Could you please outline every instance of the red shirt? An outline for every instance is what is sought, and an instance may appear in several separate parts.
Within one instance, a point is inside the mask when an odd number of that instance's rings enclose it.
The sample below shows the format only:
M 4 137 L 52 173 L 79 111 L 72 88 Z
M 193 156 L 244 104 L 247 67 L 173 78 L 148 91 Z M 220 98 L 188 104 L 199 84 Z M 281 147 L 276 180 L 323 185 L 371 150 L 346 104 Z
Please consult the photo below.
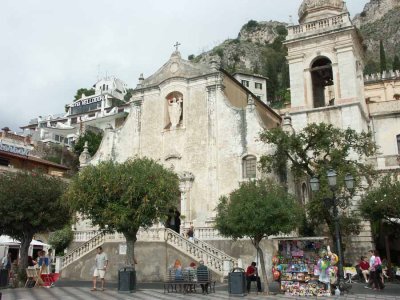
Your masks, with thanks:
M 364 261 L 361 261 L 359 264 L 359 266 L 361 270 L 368 270 L 370 266 L 368 262 Z
M 246 276 L 255 276 L 256 274 L 255 275 L 256 271 L 256 268 L 251 265 L 249 266 L 248 267 L 246 272 Z

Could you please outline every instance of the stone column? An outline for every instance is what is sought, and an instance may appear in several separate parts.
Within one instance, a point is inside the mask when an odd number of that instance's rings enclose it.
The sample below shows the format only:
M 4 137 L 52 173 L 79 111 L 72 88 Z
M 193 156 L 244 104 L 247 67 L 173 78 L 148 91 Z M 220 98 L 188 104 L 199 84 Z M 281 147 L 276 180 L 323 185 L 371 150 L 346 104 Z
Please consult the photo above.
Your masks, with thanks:
M 189 224 L 193 221 L 192 216 L 192 209 L 190 193 L 195 176 L 190 172 L 184 172 L 180 174 L 179 173 L 180 182 L 179 187 L 181 194 L 181 212 L 185 217 L 185 223 L 184 227 L 188 227 Z

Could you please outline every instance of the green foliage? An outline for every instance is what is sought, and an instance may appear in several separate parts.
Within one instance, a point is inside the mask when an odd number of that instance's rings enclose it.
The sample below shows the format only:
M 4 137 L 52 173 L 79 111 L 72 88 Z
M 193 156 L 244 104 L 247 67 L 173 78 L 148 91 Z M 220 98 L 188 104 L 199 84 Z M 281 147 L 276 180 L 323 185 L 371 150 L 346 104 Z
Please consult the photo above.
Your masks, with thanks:
M 5 234 L 21 241 L 21 263 L 24 270 L 27 265 L 28 251 L 29 245 L 34 235 L 38 233 L 57 230 L 70 222 L 71 216 L 69 208 L 64 201 L 61 201 L 61 196 L 67 186 L 61 179 L 45 175 L 40 173 L 15 172 L 9 172 L 1 175 L 0 182 L 0 235 Z
M 266 45 L 262 53 L 262 60 L 261 75 L 268 77 L 268 85 L 267 96 L 268 100 L 272 103 L 277 101 L 286 100 L 291 100 L 289 99 L 282 99 L 282 96 L 287 95 L 286 92 L 290 85 L 289 70 L 288 65 L 286 61 L 287 50 L 283 43 L 285 36 L 278 36 L 272 44 Z
M 369 184 L 375 174 L 372 167 L 362 162 L 364 158 L 375 155 L 377 150 L 376 144 L 372 141 L 370 133 L 363 132 L 359 133 L 349 128 L 344 130 L 325 123 L 317 124 L 313 123 L 306 126 L 302 131 L 295 133 L 286 132 L 281 128 L 268 129 L 259 135 L 261 140 L 276 147 L 277 151 L 272 154 L 262 156 L 260 160 L 262 169 L 269 172 L 273 171 L 278 172 L 282 166 L 280 155 L 284 155 L 291 164 L 291 170 L 295 179 L 300 179 L 305 176 L 312 177 L 317 176 L 320 181 L 320 190 L 314 194 L 307 206 L 309 221 L 315 225 L 323 223 L 327 224 L 332 236 L 334 236 L 334 230 L 333 213 L 328 209 L 325 199 L 332 198 L 332 192 L 329 187 L 326 175 L 328 170 L 334 169 L 338 175 L 336 194 L 339 201 L 339 205 L 343 210 L 341 216 L 342 230 L 344 234 L 358 233 L 359 229 L 359 216 L 348 210 L 352 195 L 345 189 L 344 178 L 347 174 L 352 174 L 355 179 L 355 191 L 363 189 L 362 179 L 366 179 Z
M 50 234 L 49 239 L 49 243 L 54 249 L 56 255 L 63 255 L 63 252 L 69 245 L 73 240 L 74 235 L 72 230 L 70 226 L 65 226 L 65 227 Z
M 214 54 L 217 55 L 222 59 L 224 55 L 224 51 L 222 47 L 215 47 L 213 51 Z
M 249 20 L 251 21 L 247 21 L 249 22 L 245 24 L 242 28 L 242 30 L 247 31 L 253 31 L 257 29 L 259 25 L 259 23 L 258 22 L 254 20 Z
M 217 213 L 215 227 L 219 230 L 222 235 L 236 239 L 246 237 L 250 237 L 260 259 L 261 265 L 261 269 L 265 283 L 266 291 L 268 294 L 268 283 L 263 251 L 260 245 L 261 240 L 270 235 L 287 234 L 294 230 L 298 225 L 298 221 L 303 218 L 303 212 L 300 206 L 292 195 L 288 194 L 284 188 L 271 180 L 257 180 L 242 183 L 239 188 L 230 193 L 229 196 L 225 196 L 221 197 L 216 209 Z
M 395 70 L 400 70 L 400 60 L 398 55 L 395 55 L 394 57 L 392 69 Z
M 273 235 L 289 233 L 298 226 L 298 220 L 302 218 L 302 209 L 292 195 L 288 194 L 284 188 L 278 184 L 270 180 L 260 180 L 258 181 L 251 181 L 242 183 L 239 188 L 230 193 L 230 195 L 221 197 L 217 207 L 216 228 L 225 236 L 235 239 L 242 238 L 246 236 L 250 237 L 254 240 L 259 241 L 263 238 L 269 235 Z
M 384 46 L 382 40 L 380 40 L 380 70 L 381 74 L 382 72 L 387 70 L 386 56 Z
M 374 74 L 380 72 L 380 68 L 379 63 L 373 60 L 369 60 L 366 64 L 364 70 L 364 74 L 367 75 Z
M 276 32 L 280 35 L 286 37 L 288 33 L 288 31 L 286 27 L 287 26 L 282 25 L 278 25 L 277 27 L 276 25 Z
M 393 223 L 393 219 L 399 218 L 400 214 L 400 188 L 399 173 L 391 172 L 382 178 L 376 186 L 363 197 L 360 208 L 364 216 L 372 222 L 377 221 L 385 220 L 386 222 Z
M 122 232 L 128 241 L 127 264 L 132 266 L 134 244 L 139 227 L 149 227 L 159 220 L 167 217 L 169 209 L 177 205 L 180 196 L 178 176 L 155 161 L 147 158 L 136 158 L 122 163 L 107 161 L 102 162 L 95 166 L 85 167 L 72 181 L 64 197 L 66 203 L 70 205 L 72 209 L 90 219 L 93 225 L 97 225 L 104 230 L 107 225 L 107 230 Z
M 43 158 L 49 161 L 66 166 L 70 168 L 70 174 L 73 174 L 77 172 L 79 164 L 78 158 L 75 153 L 72 152 L 68 150 L 65 146 L 57 144 L 52 144 L 48 145 L 42 145 L 40 149 L 43 154 Z
M 79 100 L 82 96 L 82 94 L 85 94 L 85 96 L 90 96 L 95 94 L 95 90 L 93 88 L 89 89 L 83 88 L 79 88 L 81 89 L 78 89 L 75 96 L 74 97 L 74 101 L 75 101 Z
M 103 137 L 103 133 L 101 132 L 96 133 L 92 131 L 88 130 L 83 134 L 83 135 L 79 137 L 75 144 L 73 149 L 74 151 L 78 157 L 82 153 L 84 149 L 84 145 L 87 140 L 88 143 L 88 150 L 91 156 L 93 156 L 97 151 L 101 143 Z
M 131 88 L 127 89 L 127 93 L 125 94 L 124 99 L 125 102 L 129 102 L 132 96 L 133 90 L 134 89 Z
M 192 54 L 188 56 L 188 60 L 191 61 L 196 57 L 194 56 L 196 55 Z

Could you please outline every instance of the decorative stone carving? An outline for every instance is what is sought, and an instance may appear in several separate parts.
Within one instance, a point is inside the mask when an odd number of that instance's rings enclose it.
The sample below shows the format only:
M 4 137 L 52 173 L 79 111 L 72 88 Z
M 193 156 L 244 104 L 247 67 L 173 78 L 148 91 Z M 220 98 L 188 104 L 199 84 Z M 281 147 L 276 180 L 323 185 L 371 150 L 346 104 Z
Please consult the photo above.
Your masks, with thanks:
M 181 159 L 182 157 L 179 153 L 175 152 L 176 153 L 171 153 L 165 156 L 165 161 L 167 161 L 173 159 Z
M 86 141 L 84 145 L 84 149 L 82 153 L 80 154 L 79 158 L 80 166 L 81 168 L 87 166 L 91 159 L 91 156 L 89 152 L 88 151 L 88 142 Z
M 345 3 L 341 0 L 304 0 L 301 5 L 299 9 L 298 14 L 301 21 L 307 13 L 311 10 L 313 10 L 325 7 L 327 8 L 331 8 L 335 9 L 340 10 L 345 8 Z

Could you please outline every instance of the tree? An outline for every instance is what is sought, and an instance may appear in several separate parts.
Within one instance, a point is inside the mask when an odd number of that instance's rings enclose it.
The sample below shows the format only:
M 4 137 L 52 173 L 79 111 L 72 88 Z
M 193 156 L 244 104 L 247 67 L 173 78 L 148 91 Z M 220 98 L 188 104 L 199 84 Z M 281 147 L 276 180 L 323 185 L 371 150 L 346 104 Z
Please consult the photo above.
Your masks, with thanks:
M 308 225 L 315 228 L 322 224 L 326 224 L 333 239 L 335 237 L 333 212 L 327 209 L 328 199 L 332 198 L 332 193 L 328 184 L 326 174 L 329 169 L 335 169 L 338 175 L 337 187 L 335 192 L 339 201 L 339 206 L 342 210 L 340 217 L 342 233 L 346 235 L 357 234 L 360 229 L 360 219 L 357 213 L 348 209 L 353 194 L 348 192 L 345 187 L 344 178 L 349 172 L 355 179 L 355 188 L 353 192 L 363 189 L 364 180 L 370 184 L 374 174 L 372 166 L 364 163 L 364 159 L 376 153 L 377 147 L 371 138 L 371 133 L 364 132 L 358 133 L 354 130 L 349 128 L 344 130 L 325 123 L 317 124 L 313 123 L 306 126 L 303 130 L 296 133 L 286 132 L 281 128 L 276 128 L 264 131 L 260 135 L 261 141 L 273 145 L 278 152 L 262 156 L 260 160 L 262 168 L 266 171 L 282 172 L 282 168 L 287 160 L 295 181 L 316 176 L 320 182 L 320 190 L 313 195 L 306 208 L 308 213 Z
M 398 221 L 400 214 L 400 172 L 392 171 L 380 179 L 376 186 L 367 193 L 363 198 L 361 202 L 360 209 L 363 215 L 366 219 L 370 220 L 374 238 L 378 246 L 384 239 L 386 255 L 389 264 L 391 263 L 390 248 L 390 244 L 389 240 L 397 240 L 400 234 L 400 225 Z
M 128 88 L 130 89 L 127 89 L 127 93 L 125 94 L 124 99 L 125 102 L 129 102 L 131 98 L 133 93 L 133 89 L 132 88 Z
M 176 205 L 180 196 L 178 176 L 155 161 L 148 158 L 136 158 L 122 163 L 107 161 L 102 162 L 95 166 L 85 167 L 72 181 L 64 197 L 65 201 L 69 203 L 72 209 L 90 219 L 93 225 L 98 225 L 101 230 L 117 231 L 123 233 L 127 242 L 127 249 L 126 264 L 134 268 L 134 245 L 139 227 L 150 227 L 154 222 L 167 217 L 168 211 Z
M 393 64 L 393 68 L 391 69 L 396 70 L 400 70 L 400 60 L 398 55 L 395 55 L 394 57 Z
M 55 255 L 63 255 L 63 251 L 67 248 L 72 241 L 74 236 L 71 227 L 67 225 L 67 226 L 50 234 L 48 243 L 54 248 Z
M 53 144 L 38 143 L 36 149 L 41 153 L 43 158 L 49 161 L 69 167 L 70 169 L 69 173 L 74 174 L 78 171 L 79 163 L 77 155 L 71 151 L 69 151 L 65 145 Z
M 364 73 L 365 75 L 369 75 L 374 74 L 379 72 L 380 68 L 380 67 L 379 63 L 371 59 L 365 64 Z
M 21 242 L 20 253 L 20 266 L 24 271 L 28 264 L 28 250 L 34 235 L 38 233 L 52 231 L 60 229 L 70 222 L 71 218 L 71 214 L 69 209 L 65 202 L 61 201 L 61 196 L 66 187 L 66 183 L 60 179 L 39 173 L 17 172 L 9 172 L 1 175 L 0 182 L 0 234 L 6 234 L 20 241 Z
M 381 74 L 382 72 L 387 70 L 386 56 L 384 46 L 382 40 L 380 40 L 380 70 Z
M 217 213 L 215 227 L 219 230 L 222 235 L 236 239 L 245 237 L 249 237 L 257 252 L 260 258 L 262 277 L 264 278 L 266 293 L 269 293 L 267 275 L 266 271 L 263 251 L 260 245 L 262 239 L 268 237 L 269 235 L 286 234 L 294 230 L 303 216 L 301 208 L 292 195 L 288 194 L 284 188 L 271 180 L 261 180 L 257 181 L 251 181 L 242 183 L 239 188 L 230 193 L 229 196 L 222 196 L 216 209 Z
M 388 223 L 396 226 L 400 225 L 396 221 L 400 215 L 400 187 L 399 174 L 392 172 L 381 178 L 378 184 L 363 197 L 360 208 L 364 216 L 372 222 L 383 220 Z
M 83 93 L 84 94 L 86 95 L 84 96 L 90 96 L 95 94 L 95 90 L 93 88 L 89 89 L 83 88 L 79 88 L 81 89 L 78 89 L 75 96 L 74 95 L 74 100 L 76 101 L 80 99 L 81 99 Z
M 87 140 L 88 144 L 88 150 L 91 156 L 93 156 L 97 151 L 101 143 L 103 137 L 103 133 L 102 132 L 98 132 L 98 133 L 88 130 L 87 129 L 84 134 L 80 136 L 73 147 L 74 151 L 78 157 L 82 153 L 84 149 L 84 145 Z

